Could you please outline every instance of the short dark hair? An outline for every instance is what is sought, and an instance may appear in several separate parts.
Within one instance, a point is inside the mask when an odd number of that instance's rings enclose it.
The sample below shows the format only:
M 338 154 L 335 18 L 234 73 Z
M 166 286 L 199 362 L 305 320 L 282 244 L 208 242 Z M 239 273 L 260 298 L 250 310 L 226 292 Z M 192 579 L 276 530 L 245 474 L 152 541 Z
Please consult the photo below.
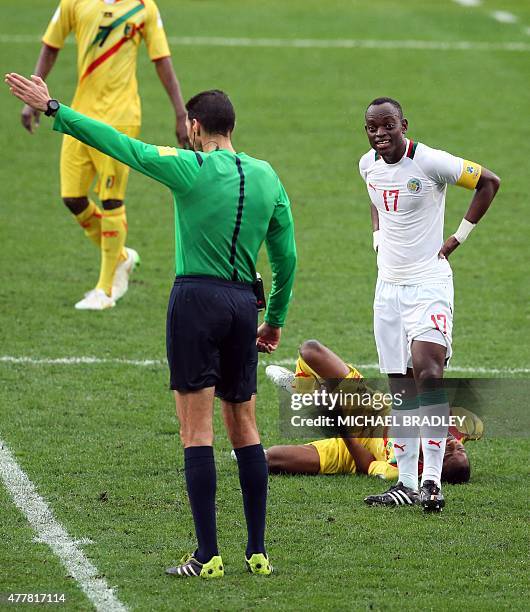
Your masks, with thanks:
M 382 105 L 387 103 L 392 105 L 398 112 L 401 119 L 403 119 L 403 112 L 401 104 L 397 100 L 387 97 L 380 97 L 373 100 L 368 106 L 366 110 L 372 106 Z
M 459 461 L 449 465 L 450 466 L 443 466 L 441 478 L 444 482 L 451 484 L 463 484 L 469 482 L 471 473 L 471 469 L 469 460 L 465 461 Z
M 196 119 L 209 134 L 220 134 L 225 136 L 234 129 L 235 123 L 235 110 L 228 96 L 222 91 L 216 89 L 201 92 L 192 97 L 186 104 L 189 120 Z

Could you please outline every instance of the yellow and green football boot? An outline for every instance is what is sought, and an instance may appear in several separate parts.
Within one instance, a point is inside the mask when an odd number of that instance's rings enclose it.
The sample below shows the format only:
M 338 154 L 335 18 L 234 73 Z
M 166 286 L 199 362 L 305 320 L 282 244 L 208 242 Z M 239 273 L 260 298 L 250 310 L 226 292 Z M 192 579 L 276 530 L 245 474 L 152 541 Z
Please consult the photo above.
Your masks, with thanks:
M 207 563 L 201 563 L 190 554 L 184 556 L 178 566 L 166 569 L 166 574 L 184 578 L 189 577 L 198 577 L 206 579 L 220 578 L 224 576 L 224 568 L 221 556 L 213 556 Z
M 273 568 L 271 564 L 267 555 L 260 553 L 251 555 L 250 559 L 245 558 L 247 569 L 250 573 L 258 575 L 271 575 L 273 572 Z

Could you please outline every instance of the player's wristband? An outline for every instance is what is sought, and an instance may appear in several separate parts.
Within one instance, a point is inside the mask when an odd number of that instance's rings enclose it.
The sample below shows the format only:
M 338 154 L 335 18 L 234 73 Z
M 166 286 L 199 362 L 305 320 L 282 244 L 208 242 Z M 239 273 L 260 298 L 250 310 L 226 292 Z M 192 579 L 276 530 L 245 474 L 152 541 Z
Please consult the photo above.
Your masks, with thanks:
M 376 253 L 377 253 L 379 245 L 379 238 L 380 230 L 375 230 L 373 233 L 373 248 Z
M 468 237 L 471 232 L 477 225 L 472 223 L 467 220 L 468 219 L 463 218 L 458 229 L 454 234 L 454 236 L 461 245 Z

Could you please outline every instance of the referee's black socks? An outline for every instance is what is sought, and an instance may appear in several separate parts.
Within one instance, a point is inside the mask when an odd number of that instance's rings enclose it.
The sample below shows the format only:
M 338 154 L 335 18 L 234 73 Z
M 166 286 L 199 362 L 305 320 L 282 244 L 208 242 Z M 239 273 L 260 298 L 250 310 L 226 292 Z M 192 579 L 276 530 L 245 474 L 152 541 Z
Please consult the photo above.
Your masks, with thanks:
M 235 449 L 239 470 L 239 476 L 243 497 L 243 503 L 247 526 L 248 538 L 246 553 L 247 558 L 256 553 L 265 553 L 264 535 L 265 531 L 266 503 L 268 483 L 268 466 L 262 444 L 257 444 Z
M 184 449 L 186 484 L 193 517 L 198 544 L 194 557 L 201 563 L 207 562 L 214 556 L 218 555 L 216 527 L 215 499 L 216 493 L 216 474 L 213 446 L 197 446 Z

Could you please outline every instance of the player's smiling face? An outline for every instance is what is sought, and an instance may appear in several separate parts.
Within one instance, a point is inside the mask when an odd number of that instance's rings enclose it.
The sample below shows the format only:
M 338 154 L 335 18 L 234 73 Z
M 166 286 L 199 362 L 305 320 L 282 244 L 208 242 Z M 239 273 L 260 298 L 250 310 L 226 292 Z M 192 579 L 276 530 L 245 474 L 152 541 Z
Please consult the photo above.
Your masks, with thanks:
M 365 128 L 371 147 L 379 153 L 386 163 L 395 163 L 401 159 L 405 152 L 406 145 L 405 136 L 408 126 L 407 120 L 401 117 L 399 112 L 390 102 L 378 105 L 372 105 L 367 109 L 365 117 Z

